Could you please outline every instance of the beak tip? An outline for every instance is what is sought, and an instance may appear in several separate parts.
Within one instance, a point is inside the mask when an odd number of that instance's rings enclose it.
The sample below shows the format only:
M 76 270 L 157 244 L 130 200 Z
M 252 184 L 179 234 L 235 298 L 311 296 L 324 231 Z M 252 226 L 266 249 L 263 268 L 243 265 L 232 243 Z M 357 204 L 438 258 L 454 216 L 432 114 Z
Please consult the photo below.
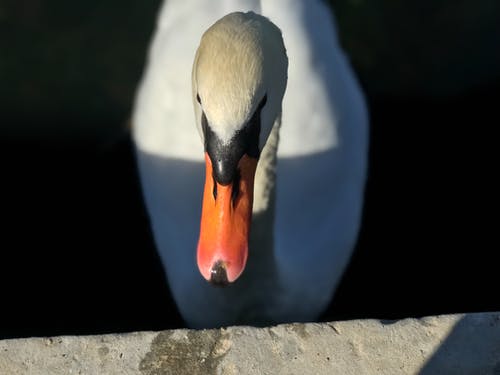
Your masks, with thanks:
M 230 283 L 228 279 L 226 267 L 226 265 L 222 260 L 221 262 L 220 260 L 215 262 L 210 271 L 210 279 L 209 281 L 212 285 L 220 287 L 224 287 L 229 285 Z

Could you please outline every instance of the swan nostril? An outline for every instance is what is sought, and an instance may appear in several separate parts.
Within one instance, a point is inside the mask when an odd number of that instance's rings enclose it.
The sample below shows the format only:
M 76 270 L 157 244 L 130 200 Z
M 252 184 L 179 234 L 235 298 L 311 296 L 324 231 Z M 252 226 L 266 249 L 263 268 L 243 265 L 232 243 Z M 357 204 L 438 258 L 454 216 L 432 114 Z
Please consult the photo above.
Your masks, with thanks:
M 237 169 L 232 185 L 231 200 L 233 204 L 234 205 L 237 198 L 239 194 L 240 188 L 240 184 L 241 176 L 240 171 L 241 170 Z
M 227 277 L 226 266 L 224 262 L 219 260 L 212 267 L 210 271 L 211 274 L 210 283 L 215 286 L 220 287 L 224 287 L 230 284 Z
M 217 198 L 217 184 L 215 179 L 213 175 L 212 174 L 213 182 L 213 189 L 212 191 L 214 200 L 218 199 Z

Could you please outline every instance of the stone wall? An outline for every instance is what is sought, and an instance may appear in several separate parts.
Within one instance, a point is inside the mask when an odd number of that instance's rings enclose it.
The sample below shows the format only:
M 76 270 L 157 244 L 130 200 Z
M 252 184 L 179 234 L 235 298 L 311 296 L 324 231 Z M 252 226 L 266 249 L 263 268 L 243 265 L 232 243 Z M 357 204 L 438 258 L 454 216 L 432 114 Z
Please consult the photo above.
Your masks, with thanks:
M 158 332 L 142 332 L 114 335 L 16 339 L 0 341 L 0 374 L 142 374 L 146 375 L 161 374 L 341 374 L 485 374 L 500 375 L 500 312 L 456 315 L 447 315 L 397 321 L 359 320 L 319 323 L 281 325 L 267 328 L 233 327 L 216 330 L 177 330 Z

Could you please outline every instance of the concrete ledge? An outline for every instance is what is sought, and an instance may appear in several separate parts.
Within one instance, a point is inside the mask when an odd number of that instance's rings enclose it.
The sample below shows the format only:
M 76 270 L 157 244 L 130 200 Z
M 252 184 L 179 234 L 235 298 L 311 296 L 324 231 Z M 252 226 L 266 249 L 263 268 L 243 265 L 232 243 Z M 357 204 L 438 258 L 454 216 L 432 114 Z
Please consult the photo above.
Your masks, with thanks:
M 450 315 L 385 322 L 374 320 L 358 320 L 316 324 L 294 324 L 265 328 L 235 327 L 217 330 L 177 330 L 158 332 L 144 332 L 114 335 L 18 339 L 0 341 L 0 374 L 142 374 L 146 375 L 161 374 L 338 374 L 477 374 L 500 375 L 500 312 L 457 315 Z

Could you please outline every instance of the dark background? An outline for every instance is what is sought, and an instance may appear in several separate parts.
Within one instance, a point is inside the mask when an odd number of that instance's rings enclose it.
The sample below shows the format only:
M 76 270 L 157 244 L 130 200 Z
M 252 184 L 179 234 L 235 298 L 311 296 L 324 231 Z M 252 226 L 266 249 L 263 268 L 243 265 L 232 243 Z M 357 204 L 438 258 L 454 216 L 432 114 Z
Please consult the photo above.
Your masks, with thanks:
M 160 2 L 156 1 L 111 0 L 78 2 L 29 0 L 11 1 L 0 1 L 0 262 L 0 338 L 68 334 L 85 334 L 173 328 L 184 326 L 173 304 L 152 241 L 138 183 L 129 135 L 126 126 Z M 395 2 L 390 1 L 336 0 L 334 4 L 341 38 L 365 90 L 371 113 L 370 166 L 362 228 L 356 252 L 334 299 L 323 319 L 381 318 L 390 319 L 456 312 L 500 310 L 498 263 L 497 211 L 498 173 L 496 135 L 499 124 L 500 74 L 500 3 L 494 0 Z

